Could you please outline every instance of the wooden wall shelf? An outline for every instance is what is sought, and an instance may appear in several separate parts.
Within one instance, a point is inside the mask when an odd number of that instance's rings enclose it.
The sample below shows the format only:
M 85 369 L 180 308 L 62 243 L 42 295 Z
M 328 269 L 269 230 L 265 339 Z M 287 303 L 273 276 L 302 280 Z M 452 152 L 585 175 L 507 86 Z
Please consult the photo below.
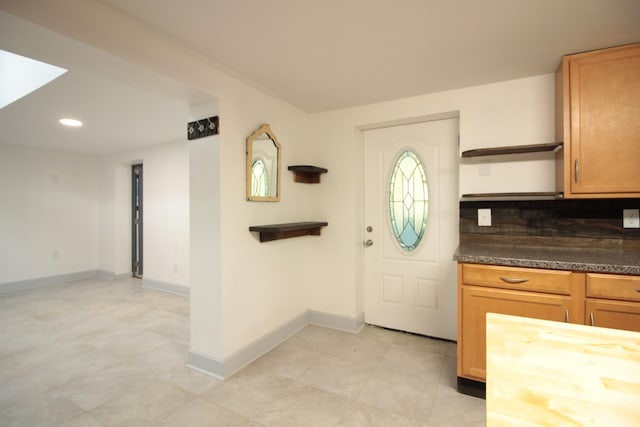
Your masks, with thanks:
M 522 154 L 542 152 L 554 152 L 563 146 L 563 142 L 548 143 L 525 145 L 496 147 L 466 150 L 461 153 L 461 158 L 468 158 L 488 156 Z M 512 192 L 508 193 L 494 193 L 466 194 L 462 195 L 460 201 L 516 201 L 539 200 L 558 200 L 564 197 L 563 192 Z
M 248 231 L 258 232 L 260 237 L 260 242 L 264 242 L 308 235 L 321 235 L 321 228 L 327 226 L 329 222 L 297 222 L 295 223 L 289 223 L 268 225 L 256 226 L 250 226 Z
M 498 147 L 486 148 L 467 150 L 461 153 L 461 157 L 466 158 L 471 157 L 490 156 L 494 155 L 517 154 L 531 153 L 538 152 L 553 151 L 560 147 L 564 144 L 560 142 L 558 143 L 550 143 L 526 145 L 512 146 Z
M 309 183 L 320 183 L 320 176 L 322 173 L 326 173 L 329 171 L 327 169 L 315 166 L 307 165 L 292 165 L 287 168 L 294 173 L 294 182 Z
M 543 200 L 558 200 L 563 198 L 563 192 L 514 192 L 512 193 L 486 193 L 466 194 L 462 195 L 460 201 L 520 201 Z

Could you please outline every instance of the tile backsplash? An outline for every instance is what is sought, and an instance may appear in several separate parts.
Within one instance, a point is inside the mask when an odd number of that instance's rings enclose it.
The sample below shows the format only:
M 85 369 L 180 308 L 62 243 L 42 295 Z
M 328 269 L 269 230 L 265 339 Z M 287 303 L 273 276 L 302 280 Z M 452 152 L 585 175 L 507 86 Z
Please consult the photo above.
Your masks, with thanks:
M 623 209 L 640 209 L 640 199 L 591 199 L 585 200 L 504 201 L 460 201 L 460 242 L 514 243 L 576 247 L 606 247 L 627 251 L 640 251 L 640 229 L 623 228 Z M 491 226 L 478 226 L 478 209 L 491 209 Z

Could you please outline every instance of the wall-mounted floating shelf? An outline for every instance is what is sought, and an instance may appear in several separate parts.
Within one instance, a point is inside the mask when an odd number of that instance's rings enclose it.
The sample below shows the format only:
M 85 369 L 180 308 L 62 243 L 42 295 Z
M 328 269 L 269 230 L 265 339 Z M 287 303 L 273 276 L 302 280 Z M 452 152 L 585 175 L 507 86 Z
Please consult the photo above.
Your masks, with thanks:
M 322 173 L 326 173 L 329 171 L 327 169 L 315 166 L 307 165 L 292 165 L 287 168 L 294 173 L 294 182 L 309 183 L 320 183 L 320 177 Z
M 488 156 L 522 154 L 544 152 L 554 152 L 563 147 L 563 142 L 548 143 L 525 145 L 496 147 L 466 150 L 461 153 L 461 158 L 468 158 Z M 541 200 L 557 200 L 563 198 L 563 192 L 512 192 L 508 193 L 489 193 L 467 194 L 462 195 L 460 201 L 518 201 Z
M 267 242 L 269 241 L 309 235 L 321 235 L 321 227 L 328 226 L 328 222 L 298 222 L 294 223 L 289 223 L 268 225 L 256 226 L 250 226 L 248 231 L 258 232 L 260 237 L 260 242 Z
M 513 193 L 488 193 L 466 194 L 462 195 L 460 201 L 520 201 L 543 200 L 558 200 L 563 198 L 563 192 L 515 192 Z
M 564 144 L 560 142 L 558 143 L 550 143 L 526 145 L 512 146 L 498 147 L 475 149 L 463 151 L 460 157 L 466 158 L 473 157 L 513 154 L 519 154 L 539 152 L 553 151 L 560 147 Z

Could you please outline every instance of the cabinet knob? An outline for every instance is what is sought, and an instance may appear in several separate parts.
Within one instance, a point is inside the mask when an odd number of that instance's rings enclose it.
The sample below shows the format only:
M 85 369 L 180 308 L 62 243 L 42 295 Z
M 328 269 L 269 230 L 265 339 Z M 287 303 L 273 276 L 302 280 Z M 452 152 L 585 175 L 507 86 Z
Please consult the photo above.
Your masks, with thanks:
M 367 247 L 369 247 L 373 245 L 373 241 L 371 240 L 367 240 L 364 242 L 364 246 Z

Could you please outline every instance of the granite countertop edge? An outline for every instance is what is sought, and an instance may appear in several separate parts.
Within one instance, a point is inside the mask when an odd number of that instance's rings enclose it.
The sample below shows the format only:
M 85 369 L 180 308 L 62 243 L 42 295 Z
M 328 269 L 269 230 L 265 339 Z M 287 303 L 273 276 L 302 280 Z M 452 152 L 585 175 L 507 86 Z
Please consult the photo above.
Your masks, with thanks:
M 567 250 L 519 247 L 491 245 L 486 246 L 472 245 L 460 245 L 453 256 L 453 260 L 460 262 L 509 266 L 586 272 L 634 275 L 640 275 L 640 253 L 621 252 L 605 250 Z

